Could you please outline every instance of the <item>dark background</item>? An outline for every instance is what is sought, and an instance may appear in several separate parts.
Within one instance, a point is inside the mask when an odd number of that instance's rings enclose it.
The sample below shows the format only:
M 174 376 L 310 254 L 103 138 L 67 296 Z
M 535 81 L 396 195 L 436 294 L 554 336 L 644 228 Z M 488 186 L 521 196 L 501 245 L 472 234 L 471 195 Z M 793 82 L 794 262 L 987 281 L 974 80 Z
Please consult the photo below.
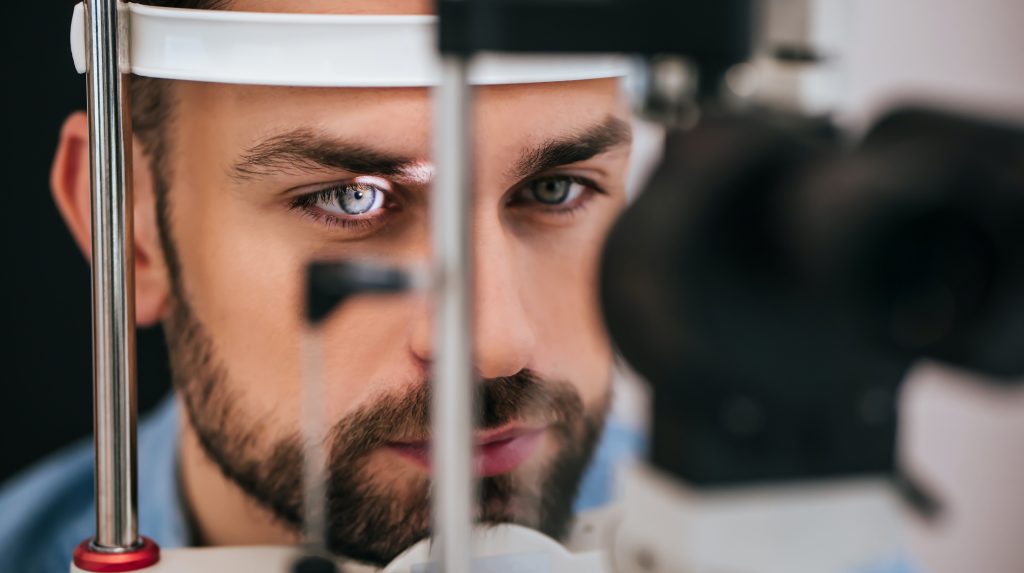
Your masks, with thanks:
M 61 125 L 68 114 L 85 106 L 85 80 L 74 69 L 69 46 L 70 19 L 75 0 L 24 0 L 5 4 L 8 49 L 3 84 L 6 111 L 3 124 L 5 176 L 0 223 L 4 231 L 2 285 L 3 362 L 0 366 L 0 438 L 4 455 L 0 456 L 0 482 L 61 446 L 92 433 L 90 272 L 87 263 L 73 241 L 53 203 L 49 188 L 49 171 Z M 138 345 L 139 411 L 147 410 L 168 392 L 166 353 L 159 328 L 139 332 Z

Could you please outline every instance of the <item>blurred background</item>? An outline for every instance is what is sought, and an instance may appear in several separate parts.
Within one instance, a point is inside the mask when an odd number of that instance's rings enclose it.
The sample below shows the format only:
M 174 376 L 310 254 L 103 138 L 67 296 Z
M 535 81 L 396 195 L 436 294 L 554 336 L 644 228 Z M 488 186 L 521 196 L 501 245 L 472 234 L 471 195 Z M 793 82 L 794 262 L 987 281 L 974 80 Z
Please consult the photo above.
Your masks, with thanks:
M 49 188 L 49 171 L 62 122 L 71 112 L 85 108 L 85 79 L 74 71 L 68 41 L 73 0 L 35 0 L 9 3 L 7 34 L 11 56 L 6 67 L 7 144 L 3 153 L 7 178 L 4 209 L 0 210 L 2 216 L 4 273 L 2 325 L 3 335 L 2 399 L 0 403 L 0 431 L 5 455 L 0 457 L 0 481 L 60 447 L 92 433 L 90 281 L 88 265 L 72 239 L 52 201 Z M 169 384 L 163 338 L 158 328 L 138 333 L 139 411 L 147 410 L 167 393 Z

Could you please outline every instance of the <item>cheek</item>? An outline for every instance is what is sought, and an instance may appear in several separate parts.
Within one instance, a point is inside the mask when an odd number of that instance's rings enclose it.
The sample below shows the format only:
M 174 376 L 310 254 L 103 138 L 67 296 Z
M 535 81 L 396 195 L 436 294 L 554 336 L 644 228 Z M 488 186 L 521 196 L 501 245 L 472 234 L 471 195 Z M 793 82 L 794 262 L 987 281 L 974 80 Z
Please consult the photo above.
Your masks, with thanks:
M 177 141 L 188 142 L 187 153 L 175 153 L 173 187 L 170 198 L 172 235 L 177 247 L 184 296 L 212 339 L 215 360 L 226 370 L 232 391 L 244 396 L 245 409 L 260 417 L 271 414 L 290 419 L 296 415 L 299 404 L 296 389 L 300 371 L 301 326 L 298 301 L 301 256 L 280 239 L 281 233 L 238 194 L 231 191 L 225 179 L 226 151 L 238 148 L 231 138 L 234 130 L 221 98 L 210 96 L 208 108 L 193 105 L 182 112 L 183 118 L 195 113 L 205 121 L 178 121 Z M 182 102 L 196 102 L 199 94 L 183 95 Z
M 611 344 L 606 334 L 598 303 L 597 280 L 603 233 L 608 221 L 601 221 L 594 229 L 560 241 L 544 241 L 545 246 L 531 245 L 526 247 L 527 270 L 523 275 L 531 278 L 524 290 L 524 306 L 527 314 L 533 322 L 538 342 L 536 361 L 538 368 L 545 376 L 567 380 L 576 385 L 587 403 L 592 403 L 607 390 L 612 359 Z
M 358 298 L 348 302 L 325 323 L 322 333 L 326 398 L 330 404 L 329 413 L 333 420 L 348 415 L 365 404 L 378 402 L 381 394 L 404 394 L 416 387 L 424 381 L 424 373 L 409 359 L 408 342 L 413 319 L 423 312 L 424 304 L 420 299 L 409 295 Z
M 273 413 L 291 419 L 298 413 L 298 383 L 301 372 L 301 347 L 302 323 L 299 310 L 300 277 L 303 266 L 303 254 L 278 239 L 281 235 L 268 228 L 243 205 L 234 204 L 222 191 L 207 188 L 193 209 L 175 209 L 180 215 L 178 239 L 186 296 L 214 342 L 216 357 L 227 370 L 230 383 L 241 387 L 236 390 L 244 392 L 248 407 L 261 414 Z
M 319 249 L 306 240 L 298 240 L 291 230 L 292 224 L 239 201 L 208 191 L 204 197 L 187 200 L 175 211 L 182 214 L 182 224 L 176 225 L 186 296 L 214 342 L 216 358 L 228 372 L 228 384 L 245 396 L 246 408 L 256 417 L 267 415 L 293 426 L 300 415 L 304 366 L 303 344 L 307 331 L 301 314 L 304 267 Z M 406 348 L 413 319 L 422 308 L 422 302 L 411 297 L 368 297 L 350 300 L 326 321 L 321 331 L 322 363 L 328 416 L 333 420 L 349 413 L 378 394 L 410 385 L 421 379 L 419 370 L 410 362 Z

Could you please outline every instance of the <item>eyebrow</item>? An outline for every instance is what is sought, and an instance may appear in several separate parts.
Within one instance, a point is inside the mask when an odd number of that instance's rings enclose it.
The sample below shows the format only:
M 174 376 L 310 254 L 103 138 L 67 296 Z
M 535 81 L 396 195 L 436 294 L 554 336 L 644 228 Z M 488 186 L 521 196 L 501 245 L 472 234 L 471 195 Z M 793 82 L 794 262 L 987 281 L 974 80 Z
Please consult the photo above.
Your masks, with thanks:
M 277 174 L 288 174 L 305 171 L 340 170 L 364 175 L 393 176 L 404 174 L 422 165 L 422 161 L 401 155 L 393 154 L 343 140 L 306 128 L 298 128 L 268 138 L 254 145 L 241 154 L 229 171 L 235 179 L 246 180 Z
M 423 161 L 401 155 L 393 154 L 350 142 L 307 128 L 298 128 L 266 138 L 244 151 L 229 170 L 234 179 L 245 181 L 276 174 L 293 174 L 297 172 L 331 170 L 386 177 L 409 175 L 415 178 L 423 171 Z M 552 139 L 523 153 L 510 172 L 510 178 L 519 179 L 556 167 L 586 160 L 619 146 L 627 144 L 632 141 L 632 130 L 628 121 L 610 115 L 601 122 L 572 135 Z
M 519 160 L 510 172 L 511 178 L 520 179 L 557 167 L 587 160 L 621 145 L 626 145 L 632 141 L 632 131 L 630 123 L 618 117 L 609 115 L 602 122 L 585 129 L 573 135 L 556 138 L 523 153 Z

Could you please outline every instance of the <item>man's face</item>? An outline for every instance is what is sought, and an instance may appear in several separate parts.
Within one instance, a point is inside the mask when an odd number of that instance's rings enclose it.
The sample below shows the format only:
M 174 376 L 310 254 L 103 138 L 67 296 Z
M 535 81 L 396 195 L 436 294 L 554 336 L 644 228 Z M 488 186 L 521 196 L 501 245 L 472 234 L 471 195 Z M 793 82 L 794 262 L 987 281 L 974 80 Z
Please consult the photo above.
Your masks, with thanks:
M 353 258 L 424 264 L 430 257 L 429 209 L 432 199 L 430 92 L 425 89 L 313 89 L 177 83 L 175 120 L 169 125 L 165 238 L 175 282 L 167 327 L 176 386 L 183 395 L 192 428 L 206 452 L 235 483 L 288 524 L 301 520 L 302 300 L 304 268 L 311 260 Z M 475 273 L 475 368 L 481 380 L 478 401 L 483 410 L 475 465 L 482 478 L 480 520 L 520 522 L 558 535 L 565 529 L 577 482 L 596 441 L 609 398 L 611 354 L 596 304 L 596 274 L 602 239 L 625 202 L 624 186 L 629 148 L 628 122 L 617 79 L 486 87 L 475 89 L 473 242 Z M 421 294 L 351 299 L 323 327 L 324 406 L 330 423 L 330 537 L 334 549 L 364 560 L 384 563 L 428 532 L 428 380 L 434 348 L 429 301 Z

